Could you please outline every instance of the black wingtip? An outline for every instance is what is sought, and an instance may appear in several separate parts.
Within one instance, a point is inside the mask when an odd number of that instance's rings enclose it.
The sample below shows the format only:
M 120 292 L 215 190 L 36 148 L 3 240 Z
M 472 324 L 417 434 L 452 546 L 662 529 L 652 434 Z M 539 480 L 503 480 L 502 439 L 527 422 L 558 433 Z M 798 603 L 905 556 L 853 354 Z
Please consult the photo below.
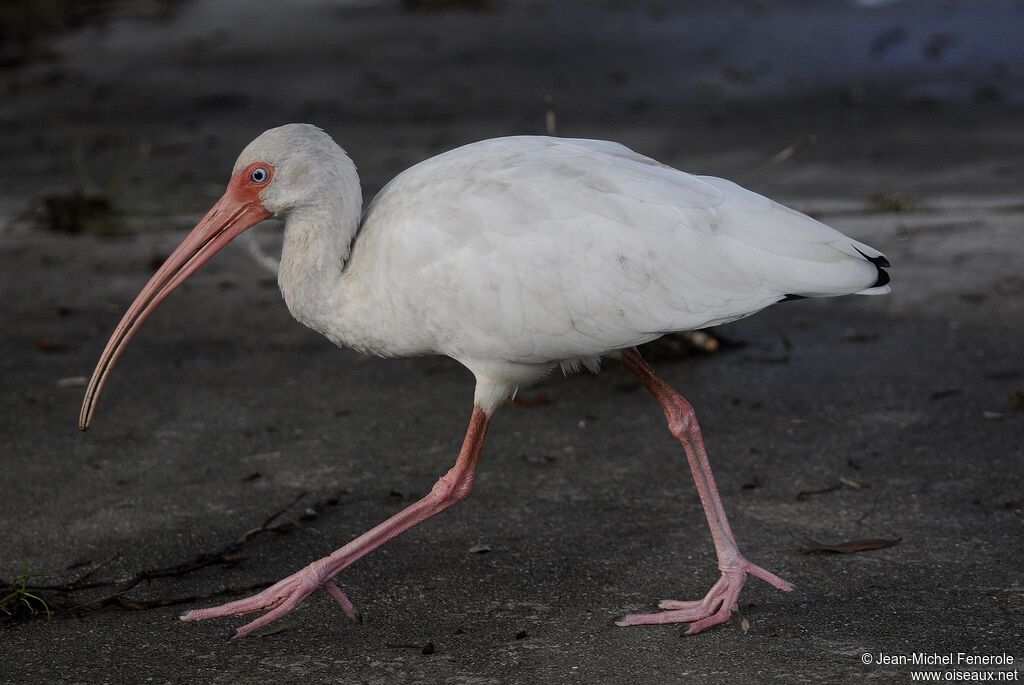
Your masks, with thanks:
M 797 295 L 793 294 L 785 294 L 782 299 L 778 301 L 783 302 L 794 300 L 807 299 L 806 296 Z
M 877 279 L 871 287 L 879 287 L 888 284 L 891 280 L 889 275 L 883 268 L 891 267 L 890 263 L 884 255 L 880 255 L 875 257 L 870 257 L 855 247 L 862 256 L 876 267 L 878 274 Z

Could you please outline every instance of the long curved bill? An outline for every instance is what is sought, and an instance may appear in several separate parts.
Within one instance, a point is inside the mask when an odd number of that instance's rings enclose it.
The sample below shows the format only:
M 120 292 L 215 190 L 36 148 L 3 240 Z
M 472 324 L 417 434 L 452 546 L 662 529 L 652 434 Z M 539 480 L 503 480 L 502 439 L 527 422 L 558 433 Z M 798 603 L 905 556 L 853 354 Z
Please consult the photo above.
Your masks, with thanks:
M 219 200 L 173 252 L 140 292 L 121 320 L 108 342 L 92 375 L 85 394 L 79 418 L 79 428 L 84 431 L 88 428 L 92 420 L 97 400 L 113 366 L 133 336 L 149 316 L 168 296 L 216 253 L 248 228 L 270 217 L 271 213 L 258 200 L 251 198 L 241 198 L 229 188 L 228 192 Z

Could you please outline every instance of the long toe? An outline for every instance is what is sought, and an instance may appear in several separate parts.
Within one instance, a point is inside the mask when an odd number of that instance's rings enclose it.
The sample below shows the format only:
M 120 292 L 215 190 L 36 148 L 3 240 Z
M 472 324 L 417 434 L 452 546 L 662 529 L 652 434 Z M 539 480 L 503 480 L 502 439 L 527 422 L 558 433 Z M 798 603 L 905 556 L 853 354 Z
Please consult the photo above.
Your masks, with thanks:
M 701 606 L 705 604 L 705 600 L 683 600 L 665 599 L 659 602 L 658 607 L 664 610 L 674 610 L 693 609 Z
M 269 625 L 280 618 L 286 615 L 299 605 L 306 595 L 297 592 L 286 599 L 278 606 L 270 611 L 238 629 L 232 639 L 238 639 L 243 638 L 255 631 Z
M 755 577 L 782 591 L 789 592 L 794 590 L 794 586 L 790 583 L 773 573 L 759 566 L 747 562 L 745 568 L 746 572 Z
M 233 616 L 239 616 L 260 611 L 264 611 L 272 609 L 282 602 L 284 597 L 280 595 L 268 594 L 264 591 L 256 595 L 217 606 L 192 610 L 178 617 L 183 621 L 196 621 Z
M 729 620 L 732 610 L 746 581 L 748 574 L 763 580 L 780 590 L 789 591 L 793 589 L 791 584 L 764 569 L 742 559 L 740 567 L 723 571 L 721 577 L 702 599 L 684 601 L 668 599 L 660 601 L 659 606 L 664 611 L 642 614 L 630 614 L 614 622 L 619 626 L 645 625 L 679 623 L 691 623 L 685 634 L 692 635 Z
M 307 597 L 323 585 L 322 564 L 314 563 L 261 592 L 248 598 L 227 603 L 216 607 L 193 610 L 179 617 L 184 621 L 195 621 L 241 615 L 262 611 L 268 612 L 239 629 L 234 637 L 241 638 L 267 625 L 289 613 Z M 338 589 L 337 594 L 331 593 L 338 600 L 346 614 L 353 616 L 355 609 L 343 594 Z
M 684 635 L 694 635 L 702 631 L 717 625 L 727 622 L 731 616 L 731 604 L 727 604 L 723 602 L 722 606 L 712 615 L 691 622 Z
M 698 600 L 687 600 L 683 601 L 671 599 L 664 599 L 658 604 L 659 608 L 667 610 L 698 609 L 704 612 L 699 617 L 706 616 L 713 612 L 715 601 L 726 588 L 728 583 L 728 578 L 723 574 L 702 599 Z
M 696 622 L 714 614 L 717 607 L 717 602 L 708 607 L 701 602 L 695 602 L 696 606 L 689 608 L 662 611 L 644 614 L 629 614 L 614 622 L 618 626 L 623 627 L 635 625 L 645 625 L 668 624 Z

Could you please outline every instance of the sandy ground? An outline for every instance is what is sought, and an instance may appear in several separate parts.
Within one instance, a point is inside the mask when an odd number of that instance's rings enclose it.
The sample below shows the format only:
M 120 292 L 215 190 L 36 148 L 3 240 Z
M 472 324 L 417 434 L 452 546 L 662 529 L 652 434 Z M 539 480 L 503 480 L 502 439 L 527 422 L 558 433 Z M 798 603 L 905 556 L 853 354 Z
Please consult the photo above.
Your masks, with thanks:
M 366 620 L 349 624 L 325 595 L 312 598 L 265 637 L 227 643 L 229 622 L 186 625 L 174 619 L 181 610 L 217 600 L 142 610 L 118 609 L 0 621 L 0 682 L 433 683 L 909 682 L 912 666 L 864 666 L 861 654 L 961 653 L 1024 656 L 1022 568 L 1024 332 L 1024 129 L 1018 103 L 1024 60 L 1003 34 L 1022 15 L 1013 3 L 946 3 L 942 12 L 916 3 L 717 5 L 499 3 L 434 11 L 309 1 L 286 13 L 273 3 L 253 3 L 243 14 L 213 2 L 135 6 L 50 40 L 49 57 L 0 73 L 2 125 L 0 363 L 0 578 L 12 583 L 28 563 L 34 584 L 66 582 L 101 564 L 90 579 L 116 582 L 145 569 L 172 567 L 220 550 L 285 507 L 298 526 L 255 536 L 226 563 L 142 583 L 124 596 L 131 602 L 179 599 L 277 580 L 399 510 L 450 467 L 467 421 L 472 388 L 470 374 L 446 359 L 368 360 L 341 350 L 290 320 L 270 275 L 240 245 L 229 248 L 164 305 L 120 362 L 88 435 L 75 430 L 81 385 L 126 304 L 221 187 L 240 145 L 268 126 L 293 120 L 318 122 L 338 138 L 359 165 L 369 195 L 402 167 L 464 141 L 545 129 L 545 95 L 552 94 L 559 134 L 614 138 L 681 168 L 735 178 L 885 250 L 893 264 L 893 296 L 790 303 L 719 330 L 732 345 L 717 355 L 661 356 L 656 365 L 697 407 L 734 529 L 747 556 L 797 584 L 789 595 L 753 581 L 740 600 L 749 632 L 736 621 L 694 638 L 680 638 L 678 627 L 618 629 L 609 621 L 668 597 L 697 597 L 715 580 L 714 556 L 686 467 L 655 406 L 619 369 L 545 383 L 546 405 L 502 410 L 495 422 L 472 499 L 351 567 L 341 579 Z M 47 231 L 40 204 L 86 190 L 115 210 L 86 218 L 80 235 Z M 846 555 L 805 553 L 821 544 L 899 538 L 894 547 Z M 271 249 L 278 229 L 267 225 L 258 238 Z M 74 596 L 83 603 L 111 593 L 100 588 Z

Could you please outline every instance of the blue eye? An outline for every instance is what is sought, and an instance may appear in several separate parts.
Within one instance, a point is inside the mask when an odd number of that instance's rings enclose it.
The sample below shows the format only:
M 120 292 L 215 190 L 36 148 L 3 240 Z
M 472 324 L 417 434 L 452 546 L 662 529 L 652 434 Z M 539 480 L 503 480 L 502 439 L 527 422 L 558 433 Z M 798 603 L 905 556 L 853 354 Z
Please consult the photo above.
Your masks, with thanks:
M 255 183 L 260 184 L 264 183 L 268 180 L 269 176 L 269 172 L 265 168 L 261 167 L 255 167 L 250 174 L 250 179 Z

